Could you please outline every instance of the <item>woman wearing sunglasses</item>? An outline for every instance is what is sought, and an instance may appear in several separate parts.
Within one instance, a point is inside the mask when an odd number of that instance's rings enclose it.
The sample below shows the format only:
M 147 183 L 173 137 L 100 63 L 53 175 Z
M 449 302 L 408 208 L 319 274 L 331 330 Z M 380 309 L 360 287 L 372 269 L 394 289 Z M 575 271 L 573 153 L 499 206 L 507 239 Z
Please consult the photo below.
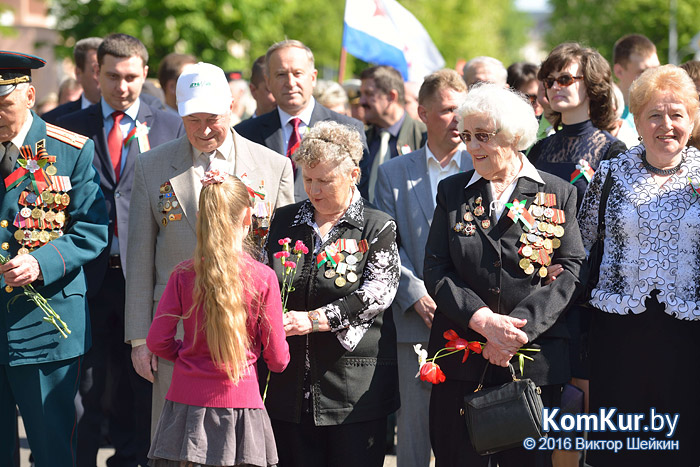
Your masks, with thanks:
M 452 330 L 463 339 L 485 343 L 481 354 L 473 354 L 465 361 L 462 352 L 437 360 L 447 380 L 432 387 L 429 426 L 437 467 L 454 466 L 486 467 L 491 460 L 491 465 L 526 467 L 541 465 L 549 453 L 520 447 L 504 450 L 491 456 L 481 456 L 473 449 L 461 410 L 464 406 L 464 396 L 473 392 L 484 374 L 484 388 L 498 385 L 511 379 L 507 363 L 512 362 L 520 377 L 518 358 L 513 355 L 522 346 L 541 349 L 524 366 L 523 376 L 532 379 L 541 389 L 544 406 L 558 407 L 561 397 L 561 386 L 570 378 L 567 354 L 566 325 L 561 316 L 575 294 L 580 268 L 585 255 L 576 218 L 576 194 L 574 188 L 559 178 L 537 170 L 521 152 L 534 142 L 538 125 L 532 106 L 521 95 L 494 84 L 483 84 L 471 88 L 464 103 L 456 110 L 462 139 L 472 157 L 474 170 L 449 177 L 438 184 L 437 205 L 426 246 L 424 280 L 428 291 L 437 304 L 431 331 L 428 354 L 432 356 L 447 344 L 446 336 Z M 554 282 L 544 285 L 549 262 L 560 264 L 564 270 Z M 504 417 L 503 425 L 510 423 L 508 417 Z
M 538 169 L 562 178 L 576 187 L 579 207 L 590 180 L 600 161 L 609 159 L 626 150 L 626 146 L 609 133 L 615 126 L 615 104 L 611 70 L 608 63 L 598 52 L 575 43 L 563 43 L 553 49 L 541 66 L 538 77 L 542 82 L 553 114 L 556 133 L 538 142 L 527 155 Z M 588 315 L 582 312 L 577 306 L 568 313 L 567 320 L 572 334 L 570 355 L 573 384 L 587 393 L 588 367 L 583 348 L 587 339 L 587 333 L 580 331 L 588 328 Z M 578 465 L 578 453 L 557 451 L 554 457 L 559 466 L 569 466 Z M 577 410 L 584 411 L 585 405 Z
M 598 52 L 575 43 L 564 43 L 553 49 L 539 70 L 538 77 L 544 84 L 547 97 L 554 115 L 554 128 L 559 130 L 533 147 L 528 156 L 537 169 L 556 175 L 574 184 L 577 189 L 579 205 L 590 179 L 591 171 L 597 168 L 599 161 L 608 159 L 624 151 L 627 147 L 608 132 L 614 127 L 615 119 L 611 70 L 607 62 Z

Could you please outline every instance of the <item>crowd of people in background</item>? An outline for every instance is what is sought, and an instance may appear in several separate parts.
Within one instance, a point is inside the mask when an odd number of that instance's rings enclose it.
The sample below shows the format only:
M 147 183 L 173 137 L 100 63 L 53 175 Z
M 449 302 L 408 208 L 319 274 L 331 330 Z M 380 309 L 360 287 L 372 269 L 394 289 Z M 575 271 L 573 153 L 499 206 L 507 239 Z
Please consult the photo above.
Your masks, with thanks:
M 597 51 L 577 43 L 560 43 L 539 63 L 504 63 L 490 56 L 471 57 L 461 70 L 441 69 L 411 84 L 392 66 L 372 65 L 344 83 L 318 78 L 312 50 L 296 39 L 277 42 L 253 62 L 248 80 L 188 54 L 171 53 L 162 58 L 157 73 L 149 73 L 147 49 L 138 38 L 118 33 L 78 40 L 74 46 L 75 76 L 64 80 L 57 95 L 36 103 L 30 76 L 44 61 L 25 54 L 0 52 L 0 68 L 11 70 L 0 80 L 0 169 L 7 188 L 0 202 L 0 242 L 14 259 L 0 267 L 6 287 L 0 305 L 14 311 L 0 321 L 0 399 L 4 407 L 0 433 L 0 465 L 18 465 L 16 406 L 21 414 L 35 466 L 93 466 L 105 441 L 115 448 L 109 466 L 382 466 L 387 452 L 396 452 L 398 467 L 457 466 L 688 466 L 700 463 L 694 444 L 700 411 L 692 392 L 699 380 L 692 363 L 700 348 L 700 212 L 700 61 L 661 66 L 654 44 L 641 34 L 624 35 L 614 44 L 612 65 Z M 531 450 L 520 447 L 482 456 L 472 448 L 461 409 L 465 394 L 509 380 L 508 364 L 523 345 L 539 350 L 521 371 L 541 388 L 543 404 L 584 413 L 615 406 L 623 413 L 680 413 L 674 437 L 681 449 L 669 451 Z M 445 381 L 435 385 L 421 376 L 416 344 L 435 356 L 451 333 L 485 344 L 465 363 L 461 353 L 439 360 Z M 42 323 L 43 311 L 26 304 L 15 310 L 11 292 L 32 283 L 66 316 L 73 333 L 66 339 Z M 12 177 L 33 158 L 42 162 L 19 187 Z M 604 249 L 594 271 L 587 256 L 600 239 Z M 579 299 L 591 274 L 600 278 L 589 296 Z M 516 213 L 518 200 L 527 202 L 532 224 Z M 572 435 L 607 440 L 622 435 L 600 432 Z M 35 172 L 47 175 L 38 189 Z

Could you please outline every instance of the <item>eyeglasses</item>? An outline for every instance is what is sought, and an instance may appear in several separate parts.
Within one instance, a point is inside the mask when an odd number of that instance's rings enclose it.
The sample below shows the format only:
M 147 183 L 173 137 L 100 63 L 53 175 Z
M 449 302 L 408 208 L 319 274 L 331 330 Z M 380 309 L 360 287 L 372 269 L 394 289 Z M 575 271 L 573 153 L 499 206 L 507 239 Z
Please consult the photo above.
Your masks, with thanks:
M 497 130 L 491 133 L 485 132 L 480 132 L 474 133 L 474 137 L 478 142 L 486 144 L 490 141 L 492 137 L 499 133 L 500 130 Z M 459 134 L 461 140 L 466 144 L 472 141 L 472 133 L 465 131 Z
M 537 99 L 537 95 L 535 94 L 526 94 L 525 96 L 529 101 L 531 105 L 534 105 L 536 103 Z
M 544 84 L 547 89 L 551 89 L 556 81 L 561 87 L 567 87 L 571 85 L 576 81 L 585 78 L 582 76 L 573 76 L 569 74 L 563 74 L 555 78 L 548 77 L 543 80 Z

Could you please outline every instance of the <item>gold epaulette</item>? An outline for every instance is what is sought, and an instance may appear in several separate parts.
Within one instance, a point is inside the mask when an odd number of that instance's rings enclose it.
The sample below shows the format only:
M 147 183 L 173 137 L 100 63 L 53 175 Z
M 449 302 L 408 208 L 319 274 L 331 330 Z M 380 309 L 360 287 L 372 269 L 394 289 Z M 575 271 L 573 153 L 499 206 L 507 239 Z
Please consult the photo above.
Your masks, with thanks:
M 79 149 L 82 149 L 86 141 L 90 138 L 49 123 L 46 123 L 46 134 L 50 137 L 66 143 Z

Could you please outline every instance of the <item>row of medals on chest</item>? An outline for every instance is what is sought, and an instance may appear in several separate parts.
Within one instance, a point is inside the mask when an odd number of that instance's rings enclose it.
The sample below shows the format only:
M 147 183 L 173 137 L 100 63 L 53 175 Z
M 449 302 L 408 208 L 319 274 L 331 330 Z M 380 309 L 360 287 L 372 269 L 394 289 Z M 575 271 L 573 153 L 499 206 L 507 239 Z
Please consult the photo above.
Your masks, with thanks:
M 180 205 L 176 197 L 172 186 L 168 180 L 167 182 L 162 185 L 161 184 L 159 197 L 158 208 L 164 216 L 161 222 L 163 226 L 167 225 L 168 221 L 180 220 L 182 215 L 181 213 L 176 214 L 169 212 L 175 209 L 177 209 Z
M 358 243 L 356 240 L 348 239 L 341 239 L 332 244 L 327 246 L 317 257 L 317 262 L 324 261 L 326 268 L 324 272 L 324 277 L 328 279 L 335 278 L 334 282 L 337 287 L 342 288 L 348 283 L 355 283 L 358 279 L 357 270 L 359 262 L 364 258 L 363 253 L 367 251 L 367 241 L 363 240 Z M 327 258 L 334 258 L 333 262 Z M 337 244 L 342 242 L 342 247 Z
M 536 271 L 534 264 L 540 264 L 538 271 L 539 277 L 547 277 L 547 268 L 551 263 L 551 256 L 554 250 L 561 246 L 561 238 L 564 234 L 564 228 L 560 224 L 565 222 L 563 211 L 553 209 L 556 199 L 554 194 L 538 193 L 533 204 L 527 209 L 535 219 L 532 231 L 523 225 L 524 231 L 519 240 L 521 244 L 518 254 L 522 257 L 518 265 L 528 276 Z M 475 217 L 481 217 L 486 213 L 482 203 L 482 197 L 477 197 L 473 213 L 467 209 L 463 217 L 465 223 L 459 222 L 454 227 L 454 231 L 470 236 L 475 234 L 476 228 L 473 223 Z M 490 228 L 490 219 L 481 220 L 482 228 L 486 229 Z
M 27 254 L 34 248 L 56 239 L 63 235 L 62 229 L 67 220 L 64 210 L 68 207 L 70 200 L 70 195 L 45 189 L 39 196 L 30 191 L 24 191 L 20 198 L 19 203 L 23 206 L 17 215 L 14 224 L 19 228 L 14 233 L 14 238 L 22 245 L 17 254 Z M 1 244 L 3 249 L 8 249 L 9 245 Z
M 529 229 L 526 225 L 522 227 L 524 231 L 519 240 L 521 244 L 519 251 L 520 257 L 519 266 L 528 276 L 535 272 L 536 264 L 540 266 L 537 270 L 539 277 L 543 278 L 547 276 L 547 268 L 551 263 L 553 252 L 561 246 L 561 239 L 565 231 L 561 224 L 565 224 L 565 216 L 564 211 L 555 208 L 556 195 L 548 193 L 537 193 L 533 204 L 529 207 L 528 211 L 534 218 L 533 228 Z

